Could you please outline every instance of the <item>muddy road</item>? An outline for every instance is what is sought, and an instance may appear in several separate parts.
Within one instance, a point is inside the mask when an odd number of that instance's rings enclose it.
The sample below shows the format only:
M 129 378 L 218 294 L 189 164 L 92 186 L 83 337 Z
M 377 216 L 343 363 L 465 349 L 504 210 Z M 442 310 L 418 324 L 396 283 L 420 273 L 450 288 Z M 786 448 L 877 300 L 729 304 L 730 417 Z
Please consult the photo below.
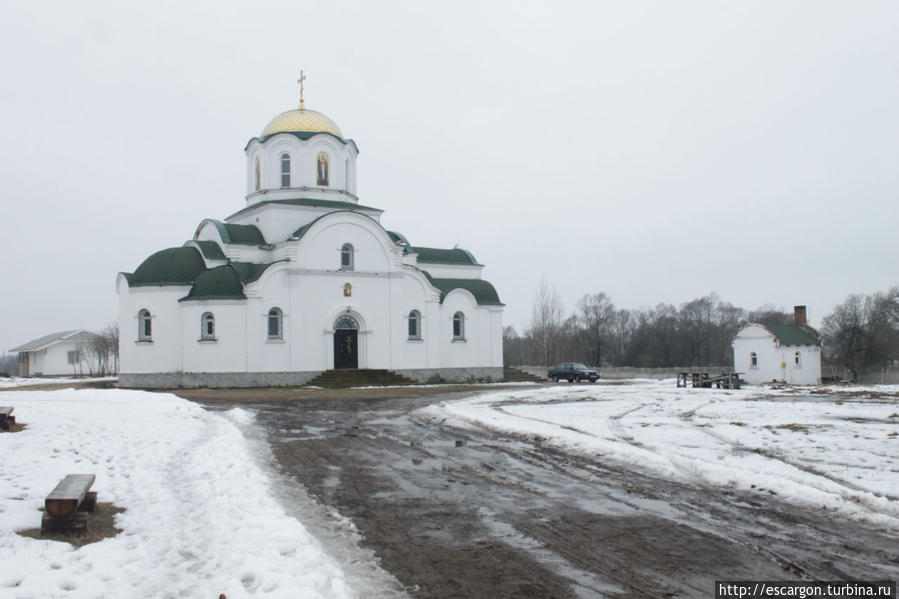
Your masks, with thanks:
M 256 411 L 281 473 L 300 484 L 321 504 L 352 520 L 366 545 L 411 598 L 714 597 L 714 580 L 778 579 L 785 580 L 899 579 L 899 537 L 831 517 L 827 512 L 799 508 L 770 497 L 689 486 L 620 469 L 602 461 L 559 452 L 533 440 L 455 429 L 415 413 L 421 406 L 462 397 L 471 391 L 428 395 L 409 389 L 349 394 L 347 398 L 260 398 L 233 396 L 208 404 L 219 409 L 234 402 Z M 208 402 L 211 396 L 191 398 Z

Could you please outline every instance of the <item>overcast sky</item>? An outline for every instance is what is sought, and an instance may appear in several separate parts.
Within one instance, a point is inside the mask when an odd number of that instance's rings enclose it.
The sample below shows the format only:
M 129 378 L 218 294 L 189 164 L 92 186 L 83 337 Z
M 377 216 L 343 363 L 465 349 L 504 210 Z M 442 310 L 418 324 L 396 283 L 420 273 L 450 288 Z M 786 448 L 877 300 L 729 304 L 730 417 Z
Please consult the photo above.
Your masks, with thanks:
M 712 292 L 741 307 L 807 305 L 814 325 L 850 293 L 872 293 L 899 284 L 899 3 L 890 1 L 650 2 L 183 2 L 4 2 L 0 8 L 0 172 L 2 176 L 0 350 L 64 328 L 100 328 L 116 318 L 115 274 L 133 270 L 152 252 L 184 243 L 204 217 L 223 218 L 245 206 L 245 145 L 274 115 L 297 106 L 299 70 L 306 71 L 305 106 L 328 115 L 359 146 L 358 189 L 361 203 L 385 209 L 381 224 L 403 233 L 414 245 L 469 248 L 507 305 L 504 321 L 521 331 L 528 323 L 535 287 L 543 276 L 571 310 L 585 293 L 607 292 L 618 307 L 641 308 L 664 302 L 677 305 Z

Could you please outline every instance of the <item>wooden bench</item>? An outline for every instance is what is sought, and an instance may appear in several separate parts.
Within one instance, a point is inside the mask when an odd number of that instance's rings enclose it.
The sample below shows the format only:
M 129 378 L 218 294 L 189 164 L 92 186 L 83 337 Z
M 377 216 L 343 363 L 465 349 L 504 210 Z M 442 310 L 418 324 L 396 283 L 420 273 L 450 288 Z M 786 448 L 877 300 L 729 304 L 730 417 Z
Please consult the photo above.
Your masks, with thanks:
M 45 511 L 41 525 L 41 532 L 76 531 L 87 531 L 87 513 L 92 512 L 97 504 L 97 493 L 89 491 L 96 478 L 94 474 L 70 474 L 63 479 L 45 499 Z
M 12 416 L 12 412 L 14 411 L 14 407 L 4 407 L 0 406 L 0 428 L 4 431 L 9 431 L 11 426 L 15 424 L 15 416 Z

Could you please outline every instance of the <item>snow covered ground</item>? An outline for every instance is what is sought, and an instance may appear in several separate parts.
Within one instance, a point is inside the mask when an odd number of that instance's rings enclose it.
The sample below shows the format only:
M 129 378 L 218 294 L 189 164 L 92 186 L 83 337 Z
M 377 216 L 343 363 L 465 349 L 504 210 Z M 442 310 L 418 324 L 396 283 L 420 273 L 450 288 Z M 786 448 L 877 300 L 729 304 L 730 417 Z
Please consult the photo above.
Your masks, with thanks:
M 90 378 L 38 377 L 31 378 L 21 377 L 0 377 L 0 389 L 13 387 L 56 384 L 81 383 L 89 382 L 116 381 L 117 377 Z
M 305 511 L 282 507 L 283 489 L 263 463 L 271 457 L 254 442 L 253 413 L 239 409 L 215 413 L 169 394 L 121 390 L 0 391 L 0 405 L 12 405 L 24 431 L 0 435 L 0 598 L 189 597 L 342 597 L 366 596 L 367 589 L 332 544 L 325 549 L 294 516 L 309 524 Z M 747 493 L 774 494 L 787 501 L 899 531 L 899 386 L 720 390 L 676 388 L 674 382 L 648 380 L 501 390 L 420 409 L 419 416 L 521 435 L 573 452 L 585 453 L 632 469 L 711 488 L 730 487 Z M 44 496 L 68 473 L 96 473 L 99 499 L 128 509 L 116 518 L 122 534 L 76 550 L 68 544 L 22 537 L 15 532 L 39 526 Z
M 527 436 L 569 451 L 585 453 L 642 472 L 699 485 L 734 488 L 751 493 L 775 494 L 786 501 L 899 530 L 899 386 L 772 389 L 758 386 L 734 390 L 677 388 L 673 379 L 665 381 L 602 382 L 595 385 L 565 385 L 487 394 L 422 409 L 419 414 L 458 425 L 480 427 Z
M 216 414 L 172 395 L 121 390 L 61 390 L 0 393 L 0 405 L 13 405 L 19 422 L 28 425 L 22 432 L 0 434 L 0 598 L 185 597 L 217 598 L 223 592 L 230 599 L 252 596 L 277 598 L 356 597 L 339 566 L 297 520 L 287 515 L 275 498 L 272 480 L 256 463 L 251 445 L 240 431 L 253 417 L 239 408 Z M 44 496 L 68 473 L 95 473 L 99 499 L 128 509 L 116 518 L 122 534 L 75 550 L 70 544 L 22 537 L 14 531 L 39 527 Z

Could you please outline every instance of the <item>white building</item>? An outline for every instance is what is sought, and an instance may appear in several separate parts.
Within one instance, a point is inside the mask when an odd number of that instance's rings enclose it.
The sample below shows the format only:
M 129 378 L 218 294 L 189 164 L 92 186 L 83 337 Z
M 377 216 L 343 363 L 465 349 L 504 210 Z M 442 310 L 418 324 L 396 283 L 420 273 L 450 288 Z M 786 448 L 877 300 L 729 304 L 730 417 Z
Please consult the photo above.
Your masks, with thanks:
M 817 384 L 821 382 L 821 338 L 818 332 L 806 324 L 806 306 L 796 306 L 794 310 L 794 325 L 774 325 L 748 324 L 739 331 L 732 344 L 734 357 L 734 371 L 742 374 L 742 378 L 752 385 L 775 381 L 793 384 Z
M 71 330 L 54 333 L 28 342 L 10 350 L 10 353 L 18 353 L 19 376 L 27 377 L 40 376 L 80 376 L 88 373 L 87 360 L 83 346 L 93 338 L 93 334 L 83 330 Z
M 305 109 L 301 99 L 300 108 L 279 114 L 246 145 L 247 205 L 223 220 L 204 219 L 183 247 L 165 249 L 150 256 L 132 273 L 119 273 L 120 384 L 135 386 L 236 386 L 304 384 L 323 371 L 336 368 L 387 369 L 421 381 L 432 379 L 502 378 L 502 304 L 493 286 L 481 277 L 484 266 L 464 249 L 438 249 L 413 245 L 403 234 L 385 229 L 381 222 L 382 210 L 359 204 L 356 174 L 358 147 L 325 115 Z

